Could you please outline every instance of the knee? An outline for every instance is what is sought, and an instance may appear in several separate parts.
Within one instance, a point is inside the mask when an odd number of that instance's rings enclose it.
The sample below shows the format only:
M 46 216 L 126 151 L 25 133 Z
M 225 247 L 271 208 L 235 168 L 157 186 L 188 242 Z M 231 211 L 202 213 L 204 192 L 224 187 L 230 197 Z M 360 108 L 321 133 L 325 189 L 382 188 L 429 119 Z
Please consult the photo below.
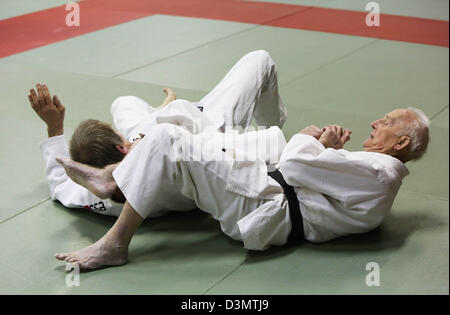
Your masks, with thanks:
M 248 59 L 250 64 L 257 69 L 261 69 L 265 72 L 272 72 L 275 68 L 276 66 L 274 61 L 270 55 L 266 50 L 257 50 L 248 54 Z
M 270 54 L 265 50 L 258 50 L 254 51 L 249 54 L 253 60 L 258 61 L 256 62 L 266 64 L 270 63 L 273 63 L 273 60 Z

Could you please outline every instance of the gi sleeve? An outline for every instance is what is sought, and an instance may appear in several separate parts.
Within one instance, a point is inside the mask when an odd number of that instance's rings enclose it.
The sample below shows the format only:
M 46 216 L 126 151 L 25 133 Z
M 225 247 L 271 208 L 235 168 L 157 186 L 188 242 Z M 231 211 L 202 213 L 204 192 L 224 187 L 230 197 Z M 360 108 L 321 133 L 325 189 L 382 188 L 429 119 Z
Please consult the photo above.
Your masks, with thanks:
M 326 149 L 318 140 L 311 136 L 299 134 L 293 137 L 288 143 L 284 151 L 280 160 L 280 169 L 287 183 L 293 186 L 308 188 L 312 190 L 329 196 L 344 203 L 349 207 L 353 205 L 380 197 L 382 197 L 389 185 L 383 185 L 384 174 L 385 170 L 381 164 L 367 156 L 344 150 Z
M 86 208 L 102 214 L 117 216 L 120 214 L 123 205 L 115 202 L 110 199 L 100 199 L 88 190 L 72 181 L 67 175 L 64 169 L 55 159 L 56 156 L 69 156 L 68 146 L 66 141 L 64 135 L 52 137 L 42 141 L 40 147 L 46 164 L 45 169 L 46 177 L 48 181 L 50 189 L 51 199 L 60 201 L 65 206 L 71 208 Z

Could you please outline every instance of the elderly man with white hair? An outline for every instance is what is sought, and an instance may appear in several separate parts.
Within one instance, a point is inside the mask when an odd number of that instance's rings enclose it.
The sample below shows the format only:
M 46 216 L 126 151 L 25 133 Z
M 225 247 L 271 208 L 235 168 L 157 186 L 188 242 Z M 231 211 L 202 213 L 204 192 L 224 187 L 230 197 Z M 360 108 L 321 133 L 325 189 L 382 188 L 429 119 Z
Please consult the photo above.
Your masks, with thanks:
M 135 231 L 152 210 L 152 202 L 166 194 L 168 185 L 177 186 L 175 192 L 193 200 L 198 207 L 220 222 L 223 232 L 232 238 L 243 242 L 246 249 L 263 250 L 273 245 L 283 245 L 289 240 L 297 242 L 303 239 L 313 242 L 324 242 L 341 236 L 367 232 L 379 226 L 390 210 L 403 179 L 409 172 L 405 165 L 408 161 L 420 159 L 426 150 L 429 139 L 429 121 L 421 110 L 410 108 L 395 110 L 370 124 L 373 130 L 363 144 L 364 151 L 351 152 L 342 148 L 348 140 L 351 132 L 336 125 L 330 125 L 321 129 L 311 125 L 291 138 L 282 151 L 276 171 L 269 172 L 268 166 L 262 160 L 232 161 L 213 158 L 199 161 L 192 160 L 192 137 L 197 137 L 174 125 L 162 124 L 151 130 L 152 134 L 142 139 L 122 162 L 99 169 L 63 158 L 57 159 L 75 181 L 93 190 L 111 194 L 121 191 L 127 200 L 117 221 L 104 237 L 92 245 L 75 252 L 55 255 L 57 259 L 78 264 L 83 269 L 94 269 L 104 266 L 121 265 L 127 262 L 129 244 Z M 208 141 L 218 135 L 202 137 L 205 146 L 214 151 L 214 142 Z M 170 150 L 176 143 L 178 150 Z

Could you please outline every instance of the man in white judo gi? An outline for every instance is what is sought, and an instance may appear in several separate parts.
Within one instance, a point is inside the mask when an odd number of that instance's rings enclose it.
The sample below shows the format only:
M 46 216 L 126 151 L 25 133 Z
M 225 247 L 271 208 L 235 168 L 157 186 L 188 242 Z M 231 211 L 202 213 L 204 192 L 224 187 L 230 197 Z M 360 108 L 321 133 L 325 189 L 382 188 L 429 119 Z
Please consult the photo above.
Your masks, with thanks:
M 36 91 L 30 90 L 29 100 L 33 108 L 46 123 L 49 137 L 41 143 L 41 148 L 46 164 L 46 173 L 50 188 L 50 193 L 53 200 L 59 200 L 65 207 L 83 207 L 102 214 L 116 216 L 120 214 L 124 201 L 120 195 L 114 195 L 109 198 L 100 198 L 85 188 L 72 181 L 66 174 L 61 165 L 56 162 L 55 156 L 71 156 L 75 160 L 98 167 L 102 167 L 117 160 L 107 160 L 116 155 L 120 161 L 127 152 L 135 139 L 139 139 L 144 132 L 161 123 L 170 123 L 180 126 L 194 134 L 208 130 L 216 130 L 225 131 L 226 127 L 248 128 L 253 117 L 261 125 L 282 127 L 286 119 L 286 111 L 278 93 L 277 74 L 275 63 L 266 51 L 254 51 L 241 58 L 220 83 L 199 102 L 193 103 L 183 100 L 177 100 L 171 89 L 166 89 L 167 97 L 163 104 L 156 109 L 143 100 L 134 96 L 124 96 L 117 99 L 111 104 L 111 112 L 117 132 L 110 128 L 108 124 L 94 120 L 85 121 L 77 128 L 70 142 L 70 150 L 63 133 L 64 107 L 55 95 L 52 99 L 46 86 L 37 85 Z M 188 210 L 196 208 L 195 202 L 180 195 L 167 200 L 159 200 L 159 211 L 153 211 L 150 216 L 159 216 L 170 210 Z M 101 154 L 92 154 L 86 158 L 82 148 L 89 147 L 89 153 L 95 152 L 100 147 Z M 107 145 L 106 137 L 110 141 L 116 141 L 116 145 L 110 145 L 110 149 L 103 148 Z M 271 132 L 276 137 L 280 135 Z
M 226 134 L 215 132 L 194 134 L 173 124 L 163 124 L 152 127 L 120 164 L 110 165 L 103 169 L 94 168 L 63 158 L 58 160 L 75 181 L 104 196 L 120 191 L 127 200 L 117 221 L 108 233 L 95 244 L 73 253 L 57 254 L 55 258 L 79 264 L 81 268 L 92 269 L 104 266 L 125 264 L 127 260 L 129 243 L 133 234 L 143 219 L 158 211 L 158 200 L 168 200 L 181 195 L 195 202 L 196 206 L 209 213 L 219 222 L 224 233 L 234 239 L 243 241 L 246 249 L 263 250 L 272 245 L 283 245 L 298 223 L 292 219 L 295 208 L 285 183 L 294 190 L 301 223 L 301 236 L 312 242 L 321 242 L 352 233 L 364 233 L 377 227 L 388 213 L 403 179 L 409 173 L 404 163 L 410 160 L 417 159 L 425 152 L 428 141 L 428 121 L 421 111 L 413 109 L 397 109 L 371 124 L 373 131 L 364 144 L 364 152 L 349 152 L 341 148 L 349 138 L 349 131 L 338 126 L 328 126 L 322 129 L 312 126 L 306 128 L 292 138 L 283 150 L 277 166 L 286 183 L 268 176 L 269 167 L 267 159 L 258 154 L 252 157 L 233 146 L 226 148 L 221 145 Z M 277 127 L 268 129 L 277 134 Z
M 293 187 L 300 217 L 298 222 L 293 221 L 292 210 L 296 208 L 288 196 L 286 185 L 268 175 L 267 163 L 259 158 L 245 160 L 246 152 L 236 154 L 231 149 L 231 157 L 216 145 L 225 134 L 215 133 L 194 135 L 175 125 L 162 124 L 153 128 L 151 133 L 141 140 L 122 162 L 102 169 L 80 164 L 65 158 L 58 159 L 76 182 L 107 194 L 119 190 L 123 193 L 127 200 L 117 221 L 104 237 L 92 245 L 73 253 L 57 254 L 57 259 L 79 264 L 81 268 L 94 269 L 102 266 L 119 265 L 127 262 L 129 244 L 134 233 L 145 217 L 151 213 L 159 197 L 165 199 L 180 194 L 194 201 L 199 208 L 210 214 L 219 222 L 224 233 L 234 239 L 243 241 L 245 249 L 263 250 L 272 245 L 281 245 L 286 243 L 296 224 L 301 223 L 301 237 L 313 242 L 322 242 L 344 235 L 368 232 L 380 225 L 390 209 L 403 179 L 409 173 L 404 163 L 420 158 L 426 149 L 428 141 L 428 121 L 421 111 L 409 108 L 394 110 L 382 118 L 371 123 L 373 131 L 364 143 L 364 152 L 350 152 L 341 148 L 348 139 L 348 132 L 337 126 L 328 126 L 321 130 L 310 126 L 291 138 L 283 150 L 278 167 L 287 185 Z M 200 138 L 202 159 L 196 158 L 196 138 Z

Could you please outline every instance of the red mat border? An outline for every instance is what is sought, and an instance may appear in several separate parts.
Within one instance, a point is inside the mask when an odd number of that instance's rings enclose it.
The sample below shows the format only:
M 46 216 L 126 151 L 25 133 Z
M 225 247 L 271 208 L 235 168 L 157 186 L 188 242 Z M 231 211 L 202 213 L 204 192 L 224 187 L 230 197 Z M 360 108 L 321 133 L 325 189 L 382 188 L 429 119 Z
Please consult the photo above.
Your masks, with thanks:
M 449 48 L 449 22 L 445 21 L 395 15 L 381 14 L 381 25 L 377 27 L 369 27 L 365 24 L 366 12 L 274 3 L 231 0 L 86 0 L 78 2 L 80 6 L 80 27 L 68 27 L 65 23 L 65 17 L 69 12 L 65 10 L 65 5 L 31 13 L 7 19 L 0 21 L 0 58 L 12 55 L 32 49 L 131 21 L 156 14 L 160 14 L 238 22 L 287 28 L 366 37 L 445 47 Z

